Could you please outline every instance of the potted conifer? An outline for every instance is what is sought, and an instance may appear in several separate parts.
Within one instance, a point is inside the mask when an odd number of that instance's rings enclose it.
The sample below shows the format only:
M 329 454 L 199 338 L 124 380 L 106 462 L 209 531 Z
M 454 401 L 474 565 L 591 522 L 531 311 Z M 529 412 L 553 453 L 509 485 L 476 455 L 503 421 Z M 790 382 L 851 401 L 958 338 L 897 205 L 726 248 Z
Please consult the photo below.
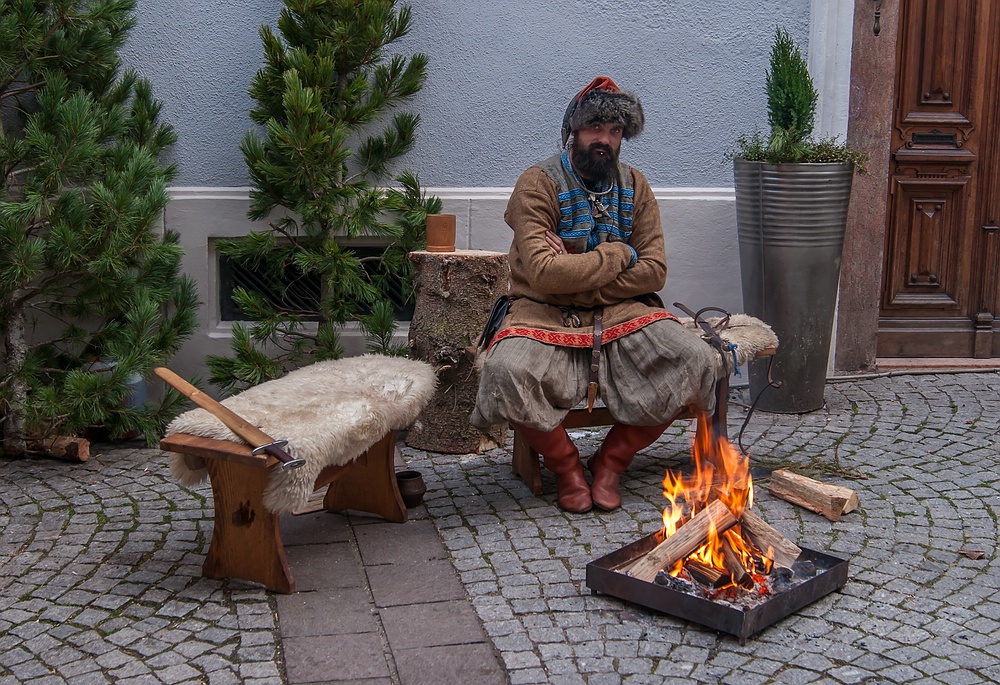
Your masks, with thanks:
M 782 386 L 761 394 L 768 386 L 768 369 L 762 365 L 752 365 L 750 372 L 751 392 L 761 410 L 788 413 L 808 412 L 822 407 L 839 278 L 841 257 L 852 177 L 864 169 L 864 156 L 834 139 L 812 139 L 817 93 L 799 48 L 784 29 L 778 28 L 773 41 L 766 81 L 770 133 L 740 137 L 733 155 L 744 311 L 771 324 L 780 342 L 770 373 Z

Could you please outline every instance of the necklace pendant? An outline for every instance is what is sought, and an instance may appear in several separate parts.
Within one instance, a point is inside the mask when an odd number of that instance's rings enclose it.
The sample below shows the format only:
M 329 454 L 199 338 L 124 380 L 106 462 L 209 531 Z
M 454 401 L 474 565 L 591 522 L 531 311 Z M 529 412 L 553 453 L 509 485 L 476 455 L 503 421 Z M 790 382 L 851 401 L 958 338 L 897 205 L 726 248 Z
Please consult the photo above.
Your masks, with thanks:
M 602 216 L 606 216 L 610 218 L 608 211 L 608 207 L 604 205 L 594 192 L 588 190 L 588 199 L 591 206 L 591 214 L 594 219 L 598 218 Z M 611 192 L 611 187 L 609 189 L 600 193 L 603 195 Z

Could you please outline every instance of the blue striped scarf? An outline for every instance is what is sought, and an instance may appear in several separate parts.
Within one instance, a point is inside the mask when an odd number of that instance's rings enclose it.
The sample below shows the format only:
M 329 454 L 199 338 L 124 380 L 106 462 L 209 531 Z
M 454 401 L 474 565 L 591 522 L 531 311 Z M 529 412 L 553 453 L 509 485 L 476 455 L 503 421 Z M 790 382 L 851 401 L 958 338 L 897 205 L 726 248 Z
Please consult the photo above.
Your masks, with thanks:
M 595 193 L 590 192 L 572 168 L 569 157 L 568 149 L 546 160 L 539 165 L 557 185 L 560 216 L 557 232 L 569 252 L 580 253 L 593 250 L 601 243 L 607 241 L 629 242 L 632 232 L 634 190 L 632 186 L 632 175 L 629 166 L 620 163 L 618 177 L 614 183 L 598 187 Z M 637 258 L 633 250 L 632 266 Z M 607 210 L 601 211 L 600 206 Z

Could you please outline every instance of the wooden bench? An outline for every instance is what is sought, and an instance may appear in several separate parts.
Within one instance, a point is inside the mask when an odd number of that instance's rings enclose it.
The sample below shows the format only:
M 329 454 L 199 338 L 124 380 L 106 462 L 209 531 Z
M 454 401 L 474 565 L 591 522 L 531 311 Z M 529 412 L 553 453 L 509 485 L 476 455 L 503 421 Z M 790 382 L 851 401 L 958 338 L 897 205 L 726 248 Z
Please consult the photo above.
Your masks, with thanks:
M 539 454 L 529 446 L 515 428 L 513 442 L 512 467 L 513 473 L 523 480 L 535 496 L 540 495 L 543 489 Z M 567 430 L 581 428 L 600 427 L 613 425 L 615 421 L 608 409 L 603 406 L 595 406 L 592 412 L 588 412 L 586 406 L 572 408 L 560 425 Z M 716 410 L 711 416 L 711 429 L 718 435 L 724 437 L 728 435 L 727 422 L 729 381 L 728 377 L 723 377 L 716 383 Z M 671 425 L 674 421 L 690 419 L 702 420 L 690 411 L 685 409 L 670 420 Z M 753 359 L 774 355 L 777 347 L 767 347 L 755 353 Z
M 237 578 L 259 583 L 271 590 L 286 594 L 295 592 L 295 582 L 281 539 L 278 514 L 269 511 L 263 504 L 264 491 L 272 469 L 281 467 L 276 458 L 265 455 L 253 455 L 249 445 L 179 433 L 160 440 L 161 450 L 202 458 L 209 474 L 214 503 L 214 522 L 212 539 L 203 566 L 203 576 L 214 579 Z M 391 431 L 349 464 L 326 466 L 315 480 L 315 490 L 328 485 L 322 508 L 332 512 L 351 510 L 374 514 L 392 522 L 404 523 L 408 518 L 408 512 L 399 493 L 394 466 L 396 431 Z
M 266 454 L 256 454 L 206 411 L 197 408 L 176 418 L 168 428 L 159 448 L 171 453 L 171 470 L 183 484 L 191 485 L 208 476 L 214 501 L 213 535 L 203 566 L 203 574 L 212 579 L 235 578 L 256 582 L 276 592 L 293 593 L 296 587 L 280 536 L 279 517 L 304 507 L 315 491 L 326 486 L 322 508 L 332 512 L 350 510 L 377 515 L 389 521 L 403 523 L 409 518 L 395 476 L 396 433 L 411 424 L 434 394 L 435 376 L 431 366 L 410 359 L 365 356 L 319 363 L 255 387 L 222 403 L 273 437 L 288 440 L 288 449 L 307 462 L 301 469 L 283 470 L 278 460 Z

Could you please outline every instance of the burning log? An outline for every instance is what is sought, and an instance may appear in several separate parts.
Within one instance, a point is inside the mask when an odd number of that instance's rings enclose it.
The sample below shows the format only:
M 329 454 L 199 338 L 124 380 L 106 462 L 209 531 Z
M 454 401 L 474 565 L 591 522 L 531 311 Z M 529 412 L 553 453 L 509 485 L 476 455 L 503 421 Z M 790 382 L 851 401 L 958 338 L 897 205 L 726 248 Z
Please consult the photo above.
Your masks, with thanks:
M 773 555 L 773 563 L 779 567 L 790 569 L 801 554 L 801 549 L 785 537 L 751 510 L 747 509 L 743 513 L 740 520 L 742 532 L 747 535 L 754 544 L 762 553 Z
M 709 589 L 716 589 L 728 585 L 731 581 L 731 576 L 722 570 L 701 562 L 694 559 L 690 559 L 685 562 L 685 569 L 691 576 L 695 580 L 703 586 Z
M 733 584 L 752 590 L 755 585 L 755 581 L 736 552 L 733 547 L 734 541 L 730 538 L 735 536 L 733 529 L 725 532 L 721 541 L 723 556 L 723 560 L 724 564 Z
M 714 500 L 707 506 L 656 547 L 626 569 L 631 576 L 649 582 L 653 581 L 660 569 L 671 566 L 678 561 L 684 559 L 704 543 L 708 538 L 710 530 L 714 528 L 720 535 L 738 522 L 726 505 L 719 500 Z
M 857 494 L 849 488 L 820 482 L 781 468 L 772 473 L 768 487 L 770 494 L 819 514 L 834 522 L 838 521 L 841 515 L 857 509 L 859 505 Z

